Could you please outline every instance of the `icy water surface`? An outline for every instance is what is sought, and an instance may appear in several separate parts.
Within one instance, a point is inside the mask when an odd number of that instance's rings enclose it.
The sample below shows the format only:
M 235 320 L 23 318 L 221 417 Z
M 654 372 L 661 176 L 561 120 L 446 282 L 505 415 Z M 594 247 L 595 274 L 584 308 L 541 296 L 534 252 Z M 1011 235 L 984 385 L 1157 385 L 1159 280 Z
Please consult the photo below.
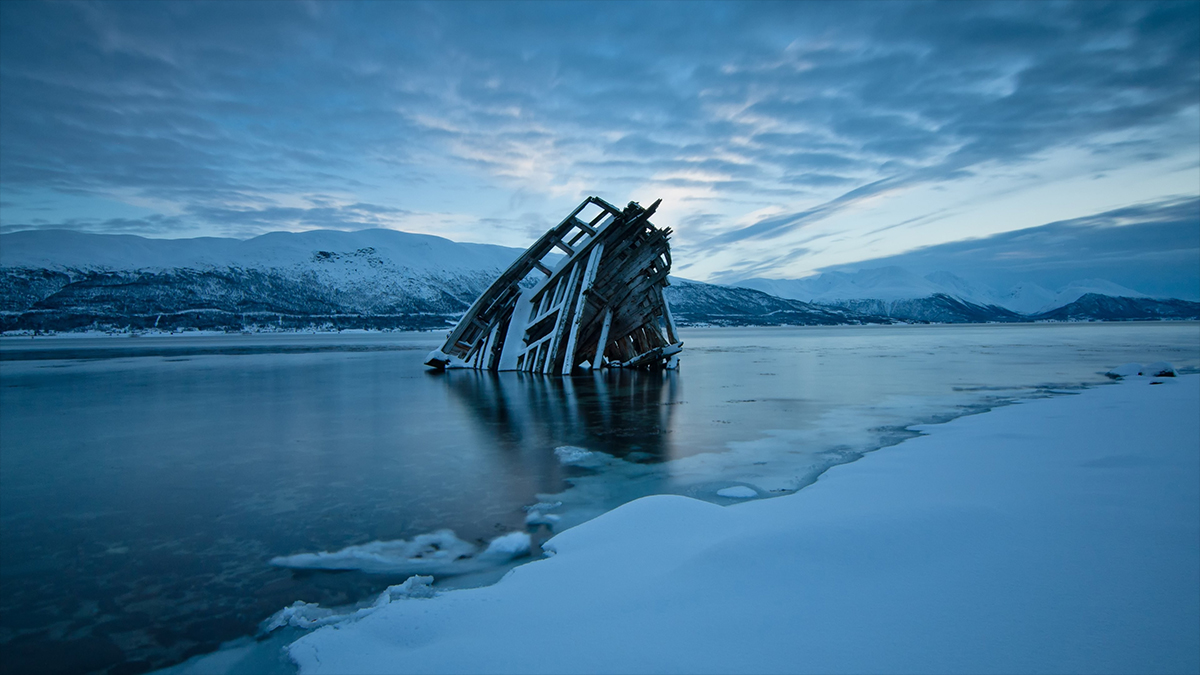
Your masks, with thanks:
M 1200 369 L 1200 323 L 1140 323 L 967 326 L 920 326 L 685 330 L 682 371 L 656 374 L 614 372 L 567 379 L 469 372 L 429 373 L 420 364 L 439 334 L 376 334 L 107 338 L 1 339 L 0 346 L 0 668 L 7 673 L 136 673 L 171 665 L 257 631 L 261 621 L 298 599 L 329 607 L 357 602 L 405 579 L 408 573 L 290 569 L 269 564 L 273 558 L 403 539 L 448 528 L 473 544 L 526 528 L 527 507 L 542 501 L 557 523 L 530 527 L 535 544 L 561 529 L 644 494 L 671 492 L 728 504 L 739 500 L 716 493 L 738 485 L 763 497 L 800 489 L 829 467 L 913 435 L 905 426 L 948 419 L 1005 402 L 1106 382 L 1103 371 L 1127 362 L 1170 361 L 1182 369 Z M 499 573 L 454 578 L 451 566 L 437 575 L 441 584 L 483 583 Z M 581 466 L 563 463 L 562 445 L 598 452 Z

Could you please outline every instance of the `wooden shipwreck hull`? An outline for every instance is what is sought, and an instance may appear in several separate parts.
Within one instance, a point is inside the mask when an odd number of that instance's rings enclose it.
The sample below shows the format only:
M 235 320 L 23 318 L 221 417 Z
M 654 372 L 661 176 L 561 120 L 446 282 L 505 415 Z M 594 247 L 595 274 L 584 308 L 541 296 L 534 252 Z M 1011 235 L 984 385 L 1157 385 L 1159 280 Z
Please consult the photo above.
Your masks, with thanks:
M 663 294 L 671 264 L 668 228 L 658 229 L 649 220 L 661 201 L 645 209 L 633 201 L 622 210 L 596 197 L 589 197 L 558 225 L 550 230 L 526 251 L 471 305 L 441 349 L 431 352 L 425 364 L 435 368 L 467 368 L 569 375 L 578 368 L 674 368 L 682 345 Z

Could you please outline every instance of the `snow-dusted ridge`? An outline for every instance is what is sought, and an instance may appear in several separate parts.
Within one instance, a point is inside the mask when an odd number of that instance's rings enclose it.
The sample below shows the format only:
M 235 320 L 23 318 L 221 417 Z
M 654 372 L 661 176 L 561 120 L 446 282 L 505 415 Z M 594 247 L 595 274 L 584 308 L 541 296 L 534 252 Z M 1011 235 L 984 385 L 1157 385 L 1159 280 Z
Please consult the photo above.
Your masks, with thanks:
M 269 330 L 303 328 L 438 328 L 453 324 L 474 299 L 522 252 L 518 249 L 478 244 L 462 244 L 438 237 L 385 230 L 367 230 L 356 232 L 320 231 L 269 234 L 247 240 L 212 238 L 165 240 L 126 235 L 101 235 L 64 231 L 38 231 L 0 235 L 0 330 L 159 329 Z M 863 323 L 865 319 L 852 312 L 775 297 L 757 291 L 679 280 L 668 291 L 668 300 L 678 307 L 676 317 L 680 324 L 754 325 Z
M 270 233 L 244 240 L 212 237 L 185 239 L 154 239 L 131 235 L 103 235 L 61 230 L 29 231 L 0 235 L 0 268 L 21 268 L 59 270 L 147 271 L 228 268 L 274 269 L 311 266 L 370 249 L 370 255 L 387 267 L 419 273 L 461 273 L 506 267 L 522 251 L 513 248 L 484 244 L 458 243 L 441 237 L 382 229 L 369 229 L 350 232 L 327 230 Z M 333 256 L 318 256 L 323 252 Z
M 104 235 L 58 230 L 20 232 L 0 235 L 0 332 L 99 330 L 258 330 L 374 328 L 435 329 L 453 325 L 479 294 L 522 252 L 518 249 L 482 244 L 462 244 L 435 236 L 377 229 L 357 231 L 276 232 L 245 240 L 222 238 L 152 239 L 131 235 Z M 731 287 L 677 279 L 665 292 L 680 325 L 833 325 L 904 321 L 952 323 L 1046 320 L 1200 319 L 1200 303 L 1153 299 L 1103 280 L 1082 280 L 1054 293 L 1033 284 L 1023 284 L 1002 295 L 944 271 L 921 277 L 894 267 L 854 273 L 830 273 L 804 280 L 751 279 Z
M 440 237 L 377 229 L 353 232 L 323 231 L 268 234 L 246 240 L 211 238 L 167 240 L 124 235 L 99 235 L 65 231 L 20 232 L 0 236 L 0 329 L 66 330 L 93 327 L 236 329 L 325 327 L 342 328 L 429 328 L 449 325 L 521 252 L 517 249 L 481 244 L 461 244 Z
M 772 279 L 754 278 L 741 281 L 735 285 L 760 290 L 782 297 L 823 304 L 835 304 L 851 301 L 874 300 L 886 302 L 920 299 L 942 294 L 979 306 L 997 306 L 1023 315 L 1035 315 L 1065 306 L 1090 293 L 1114 297 L 1147 298 L 1145 294 L 1102 279 L 1087 279 L 1075 281 L 1056 291 L 1051 291 L 1031 282 L 1024 282 L 1002 292 L 945 271 L 920 276 L 901 267 L 891 266 L 861 270 L 856 272 L 828 272 L 802 279 Z

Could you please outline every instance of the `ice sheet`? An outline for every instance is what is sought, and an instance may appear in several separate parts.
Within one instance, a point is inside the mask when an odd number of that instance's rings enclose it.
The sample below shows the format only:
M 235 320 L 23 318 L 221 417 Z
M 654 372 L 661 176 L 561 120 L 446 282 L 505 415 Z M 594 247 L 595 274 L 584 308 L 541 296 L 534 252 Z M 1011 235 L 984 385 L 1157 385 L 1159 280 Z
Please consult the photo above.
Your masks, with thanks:
M 551 539 L 556 556 L 520 567 L 495 586 L 444 593 L 419 605 L 395 602 L 351 625 L 318 629 L 288 648 L 303 673 L 498 672 L 1197 672 L 1200 656 L 1200 375 L 1172 379 L 1135 379 L 1069 396 L 1022 403 L 930 428 L 928 434 L 828 471 L 816 484 L 793 495 L 723 508 L 686 497 L 662 495 L 637 500 Z M 528 636 L 540 636 L 536 650 L 529 647 Z

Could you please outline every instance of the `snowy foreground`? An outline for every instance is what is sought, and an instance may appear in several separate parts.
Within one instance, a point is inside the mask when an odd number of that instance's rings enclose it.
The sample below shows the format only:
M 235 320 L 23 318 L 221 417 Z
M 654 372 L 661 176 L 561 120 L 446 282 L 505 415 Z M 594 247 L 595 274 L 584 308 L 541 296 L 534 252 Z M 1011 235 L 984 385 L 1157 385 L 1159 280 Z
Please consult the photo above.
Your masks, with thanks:
M 1026 402 L 924 429 L 929 434 L 833 469 L 795 495 L 725 507 L 676 496 L 645 497 L 556 536 L 547 545 L 557 555 L 515 569 L 496 586 L 436 593 L 401 593 L 360 618 L 324 627 L 294 642 L 289 651 L 303 673 L 664 672 L 1198 672 L 1200 658 L 1200 375 L 1169 378 L 1134 377 L 1076 395 Z

